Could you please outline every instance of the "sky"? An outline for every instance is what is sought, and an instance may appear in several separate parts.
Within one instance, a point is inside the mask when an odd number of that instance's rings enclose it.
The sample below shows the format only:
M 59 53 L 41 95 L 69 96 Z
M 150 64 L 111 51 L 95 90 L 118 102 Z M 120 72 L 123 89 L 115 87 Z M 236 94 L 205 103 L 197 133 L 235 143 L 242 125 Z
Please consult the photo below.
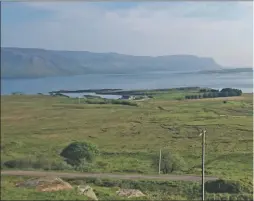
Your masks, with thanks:
M 221 2 L 218 1 L 168 2 L 82 2 L 78 1 L 74 2 L 67 1 L 59 2 L 42 2 L 2 2 L 1 19 L 1 39 L 2 47 L 14 47 L 39 48 L 57 50 L 75 50 L 97 52 L 114 52 L 123 54 L 153 56 L 184 54 L 195 55 L 202 57 L 210 57 L 214 58 L 216 62 L 224 66 L 237 67 L 253 66 L 253 2 L 247 2 L 231 1 Z

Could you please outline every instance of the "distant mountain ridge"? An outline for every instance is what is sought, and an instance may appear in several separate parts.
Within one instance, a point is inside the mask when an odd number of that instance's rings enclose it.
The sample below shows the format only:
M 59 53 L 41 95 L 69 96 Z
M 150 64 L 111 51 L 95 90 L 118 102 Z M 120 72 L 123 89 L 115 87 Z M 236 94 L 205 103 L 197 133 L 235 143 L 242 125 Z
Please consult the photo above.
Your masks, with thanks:
M 10 48 L 1 48 L 1 78 L 35 78 L 53 76 L 70 76 L 74 75 L 103 73 L 112 74 L 118 74 L 137 73 L 159 71 L 215 71 L 223 68 L 211 58 L 206 58 L 189 55 L 177 55 L 153 57 L 147 56 L 135 56 L 112 53 L 94 53 L 86 51 L 60 51 L 29 48 Z

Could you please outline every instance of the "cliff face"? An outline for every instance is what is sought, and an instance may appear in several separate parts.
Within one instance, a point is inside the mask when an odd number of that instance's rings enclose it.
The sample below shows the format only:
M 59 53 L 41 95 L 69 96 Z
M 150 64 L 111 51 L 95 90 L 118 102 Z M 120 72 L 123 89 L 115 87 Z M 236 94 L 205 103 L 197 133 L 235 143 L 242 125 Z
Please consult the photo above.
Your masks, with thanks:
M 145 56 L 134 56 L 111 53 L 93 53 L 85 51 L 58 51 L 27 48 L 1 48 L 1 74 L 2 78 L 29 78 L 53 76 L 65 76 L 78 75 L 92 73 L 109 73 L 113 74 L 124 73 L 137 73 L 159 71 L 195 71 L 216 70 L 221 69 L 221 66 L 216 63 L 212 58 L 204 58 L 191 55 L 177 55 L 153 57 Z

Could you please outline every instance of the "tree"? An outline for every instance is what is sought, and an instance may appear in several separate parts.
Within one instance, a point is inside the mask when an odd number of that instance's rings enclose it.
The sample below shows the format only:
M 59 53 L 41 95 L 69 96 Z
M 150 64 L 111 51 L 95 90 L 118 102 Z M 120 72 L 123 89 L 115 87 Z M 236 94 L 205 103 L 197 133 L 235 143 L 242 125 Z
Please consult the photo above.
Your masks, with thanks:
M 183 170 L 186 166 L 186 165 L 183 159 L 179 156 L 175 154 L 171 154 L 169 151 L 164 150 L 161 154 L 161 171 L 165 174 L 170 173 L 175 171 L 179 171 Z M 157 169 L 158 167 L 159 161 L 159 157 L 157 154 L 154 158 L 154 165 Z
M 219 95 L 221 97 L 228 97 L 228 92 L 226 91 L 222 91 L 224 92 L 220 92 Z
M 203 96 L 203 98 L 208 98 L 208 93 L 204 93 Z
M 236 89 L 237 96 L 241 96 L 242 94 L 242 90 Z
M 219 97 L 219 92 L 213 92 L 213 96 L 214 98 Z
M 204 93 L 204 92 L 208 92 L 210 90 L 206 88 L 202 88 L 204 89 L 200 89 L 199 92 Z
M 209 98 L 213 98 L 213 93 L 209 92 L 207 96 Z
M 232 90 L 228 92 L 228 95 L 231 96 L 237 96 L 237 92 L 234 90 Z
M 242 95 L 242 91 L 238 89 L 227 88 L 223 88 L 220 92 L 220 96 L 224 97 L 229 96 L 241 96 Z
M 209 90 L 212 92 L 219 92 L 219 90 L 213 89 Z
M 70 144 L 65 148 L 64 148 L 60 154 L 60 156 L 64 157 L 67 163 L 73 166 L 77 166 L 84 162 L 82 161 L 92 162 L 96 155 L 99 154 L 99 151 L 96 146 L 90 143 L 86 142 L 74 142 Z

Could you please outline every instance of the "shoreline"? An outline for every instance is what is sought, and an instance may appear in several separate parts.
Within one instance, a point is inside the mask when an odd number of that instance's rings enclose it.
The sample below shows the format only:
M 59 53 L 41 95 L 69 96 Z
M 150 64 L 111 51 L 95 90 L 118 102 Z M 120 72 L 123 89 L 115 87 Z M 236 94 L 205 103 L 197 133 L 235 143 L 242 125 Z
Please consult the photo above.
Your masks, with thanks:
M 148 89 L 127 89 L 129 90 L 123 89 L 91 89 L 73 90 L 60 90 L 48 92 L 49 94 L 52 93 L 90 93 L 100 94 L 115 95 L 122 95 L 126 93 L 135 93 L 150 92 L 165 92 L 177 90 L 177 91 L 182 90 L 182 91 L 189 90 L 207 89 L 211 89 L 213 88 L 193 87 L 178 87 L 176 88 L 166 88 Z

